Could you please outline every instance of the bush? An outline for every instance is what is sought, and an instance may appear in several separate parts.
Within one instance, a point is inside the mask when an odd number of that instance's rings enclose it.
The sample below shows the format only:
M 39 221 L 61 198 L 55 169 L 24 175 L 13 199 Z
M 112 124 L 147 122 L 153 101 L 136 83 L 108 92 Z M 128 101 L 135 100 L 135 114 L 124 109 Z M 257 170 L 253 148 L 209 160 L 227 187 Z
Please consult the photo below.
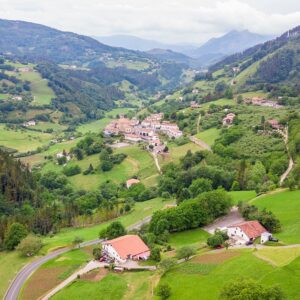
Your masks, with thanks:
M 150 259 L 155 261 L 158 262 L 161 260 L 160 250 L 159 247 L 155 247 L 151 249 Z
M 217 233 L 211 236 L 207 239 L 207 244 L 208 246 L 213 248 L 221 245 L 224 243 L 224 239 L 223 236 L 219 233 Z
M 196 250 L 195 249 L 191 247 L 186 246 L 178 249 L 177 249 L 176 253 L 176 257 L 179 259 L 183 259 L 187 261 L 190 257 L 196 254 Z
M 171 295 L 171 286 L 170 288 L 169 284 L 165 283 L 166 284 L 159 284 L 157 288 L 156 294 L 162 299 L 164 300 L 169 298 Z
M 107 228 L 103 230 L 99 233 L 99 237 L 102 238 L 113 239 L 126 234 L 126 232 L 125 227 L 118 221 L 114 221 L 116 222 L 112 222 Z
M 102 251 L 101 247 L 97 247 L 93 249 L 93 255 L 95 259 L 95 260 L 99 260 L 100 259 L 102 255 Z
M 104 160 L 104 162 L 103 160 L 100 166 L 102 171 L 105 172 L 109 171 L 113 168 L 113 164 L 112 162 L 108 160 Z
M 23 239 L 27 236 L 28 233 L 24 225 L 23 225 L 19 223 L 14 223 L 10 226 L 9 226 L 5 234 L 4 243 L 6 249 L 9 250 L 14 250 L 15 248 L 21 241 Z
M 284 295 L 281 289 L 277 286 L 273 287 L 265 287 L 253 280 L 249 279 L 241 279 L 230 282 L 225 285 L 221 291 L 220 295 L 220 299 L 225 300 L 236 300 L 243 299 L 254 300 L 258 299 L 271 300 L 280 300 L 285 299 Z
M 78 165 L 74 165 L 72 166 L 66 166 L 63 171 L 63 173 L 67 176 L 73 176 L 81 173 L 81 169 Z
M 33 235 L 29 235 L 23 239 L 19 244 L 16 249 L 24 256 L 28 256 L 26 257 L 32 256 L 38 253 L 42 246 L 42 242 L 41 239 Z

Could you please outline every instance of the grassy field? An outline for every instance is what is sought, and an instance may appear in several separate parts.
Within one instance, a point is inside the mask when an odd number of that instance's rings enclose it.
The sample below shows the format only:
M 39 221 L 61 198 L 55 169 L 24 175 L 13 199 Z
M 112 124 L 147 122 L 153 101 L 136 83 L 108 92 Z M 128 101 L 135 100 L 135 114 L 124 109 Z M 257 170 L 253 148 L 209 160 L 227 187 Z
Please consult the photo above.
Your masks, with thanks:
M 47 292 L 56 286 L 68 277 L 92 258 L 91 252 L 91 248 L 78 249 L 73 250 L 63 254 L 49 261 L 44 264 L 35 272 L 33 274 L 25 284 L 22 290 L 21 294 L 20 299 L 25 300 L 34 300 L 39 298 Z
M 219 294 L 224 284 L 232 280 L 237 280 L 242 277 L 248 278 L 252 278 L 260 282 L 264 285 L 270 286 L 277 284 L 282 288 L 288 299 L 293 300 L 300 299 L 300 288 L 299 284 L 300 274 L 299 275 L 300 258 L 298 258 L 285 267 L 274 267 L 268 263 L 256 257 L 249 250 L 239 251 L 240 252 L 228 250 L 215 253 L 207 254 L 194 258 L 190 262 L 179 265 L 162 277 L 161 282 L 166 282 L 171 286 L 172 292 L 170 299 L 181 299 L 198 300 L 200 294 L 202 300 L 210 300 L 219 299 Z M 158 299 L 156 296 L 154 299 Z
M 68 151 L 73 147 L 74 147 L 79 140 L 80 138 L 78 139 L 65 141 L 65 142 L 55 144 L 51 146 L 50 147 L 49 149 L 41 153 L 21 158 L 23 162 L 28 163 L 32 166 L 46 162 L 48 162 L 45 160 L 45 156 L 51 155 L 53 156 L 59 152 L 61 152 L 64 150 Z
M 7 129 L 4 125 L 0 125 L 0 145 L 1 145 L 18 150 L 20 152 L 24 152 L 34 150 L 38 147 L 45 145 L 50 141 L 53 136 L 50 134 L 32 131 L 26 130 L 19 130 Z
M 34 100 L 31 104 L 42 105 L 46 105 L 51 103 L 51 98 L 55 98 L 55 94 L 52 89 L 48 86 L 48 82 L 45 78 L 44 80 L 39 73 L 35 71 L 31 71 L 33 72 L 24 72 L 19 74 L 19 78 L 22 80 L 27 80 L 31 82 L 30 87 L 31 85 L 31 91 L 34 98 Z
M 188 150 L 191 150 L 193 152 L 202 150 L 203 149 L 199 146 L 191 142 L 188 143 L 181 146 L 178 146 L 174 143 L 169 143 L 168 145 L 169 149 L 169 153 L 159 155 L 158 158 L 160 164 L 163 165 L 172 162 L 176 163 L 179 162 L 180 158 L 184 156 Z
M 119 107 L 121 108 L 116 108 L 106 113 L 106 117 L 109 117 L 114 118 L 118 115 L 123 114 L 125 114 L 133 110 L 132 108 L 123 108 Z
M 110 180 L 118 184 L 124 182 L 136 174 L 142 181 L 146 180 L 147 185 L 151 185 L 151 182 L 148 182 L 148 178 L 158 174 L 154 161 L 150 154 L 136 145 L 117 149 L 116 148 L 115 153 L 124 153 L 128 155 L 126 159 L 120 164 L 114 165 L 113 169 L 107 172 L 99 170 L 94 174 L 86 175 L 80 174 L 70 177 L 69 180 L 75 189 L 82 189 L 91 190 L 96 189 L 103 183 L 108 180 Z M 81 161 L 74 160 L 70 161 L 67 165 L 79 165 L 82 171 L 86 170 L 91 163 L 95 169 L 100 166 L 99 154 L 87 156 Z M 43 173 L 50 171 L 62 172 L 64 167 L 58 165 L 52 161 L 48 161 L 42 170 Z M 38 157 L 43 161 L 46 154 L 45 151 L 43 154 Z M 61 145 L 59 150 L 69 150 Z M 52 155 L 58 152 L 57 146 L 55 153 L 52 148 L 51 153 Z
M 18 252 L 14 251 L 12 252 L 1 252 L 0 255 L 0 276 L 1 280 L 0 281 L 0 299 L 3 299 L 10 282 L 21 268 L 32 260 L 33 260 L 33 258 L 29 258 L 21 257 Z
M 205 244 L 207 239 L 209 235 L 208 233 L 200 228 L 196 229 L 195 229 L 182 232 L 174 233 L 170 235 L 169 243 L 172 247 L 177 248 L 178 248 L 189 245 L 197 248 Z
M 240 201 L 245 202 L 246 202 L 256 197 L 256 192 L 254 191 L 232 191 L 227 193 L 232 197 L 233 203 L 235 205 L 239 203 Z
M 255 255 L 260 258 L 272 262 L 274 265 L 282 267 L 292 262 L 292 261 L 300 256 L 300 247 L 283 248 L 281 247 L 269 247 L 267 248 L 259 249 L 259 251 L 255 252 Z
M 282 231 L 276 234 L 276 236 L 285 243 L 300 243 L 300 189 L 295 191 L 285 191 L 277 193 L 262 196 L 255 199 L 252 203 L 262 209 L 265 208 L 272 211 L 279 219 L 282 225 Z
M 90 280 L 79 279 L 60 292 L 52 298 L 53 300 L 82 299 L 116 300 L 123 299 L 137 300 L 144 299 L 151 299 L 152 283 L 155 279 L 152 273 L 145 271 L 141 272 L 129 272 L 121 274 L 116 274 L 110 273 L 101 280 L 97 282 Z
M 90 132 L 94 133 L 98 133 L 102 131 L 107 124 L 111 121 L 111 118 L 105 118 L 95 121 L 83 124 L 78 127 L 77 130 L 78 131 L 84 134 Z
M 209 145 L 212 146 L 217 138 L 219 137 L 220 133 L 220 129 L 214 128 L 210 128 L 210 129 L 200 132 L 194 136 L 202 140 Z
M 57 123 L 45 122 L 40 122 L 36 124 L 38 125 L 33 126 L 32 128 L 44 131 L 48 129 L 52 129 L 55 132 L 61 132 L 67 128 L 67 126 L 66 125 L 62 125 Z

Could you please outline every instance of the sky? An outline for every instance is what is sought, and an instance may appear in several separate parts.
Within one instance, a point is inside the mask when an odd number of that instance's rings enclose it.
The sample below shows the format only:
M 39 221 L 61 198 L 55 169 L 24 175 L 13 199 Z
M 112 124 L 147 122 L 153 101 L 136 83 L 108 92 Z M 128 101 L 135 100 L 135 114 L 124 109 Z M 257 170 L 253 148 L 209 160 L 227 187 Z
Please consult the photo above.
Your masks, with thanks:
M 212 37 L 218 37 L 232 30 L 243 30 L 247 29 L 252 32 L 269 35 L 278 35 L 291 28 L 300 25 L 300 0 L 0 0 L 0 18 L 5 19 L 29 21 L 46 25 L 62 30 L 93 36 L 102 36 L 120 34 L 127 34 L 168 43 L 200 44 Z

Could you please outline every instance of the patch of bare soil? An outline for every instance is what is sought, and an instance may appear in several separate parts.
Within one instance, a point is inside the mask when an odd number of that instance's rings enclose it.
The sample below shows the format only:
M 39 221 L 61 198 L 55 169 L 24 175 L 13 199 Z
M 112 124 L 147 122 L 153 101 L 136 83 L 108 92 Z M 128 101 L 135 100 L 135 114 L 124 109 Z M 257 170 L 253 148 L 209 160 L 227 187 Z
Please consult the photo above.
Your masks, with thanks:
M 59 279 L 59 275 L 66 271 L 68 267 L 54 267 L 50 268 L 42 268 L 37 270 L 30 278 L 27 285 L 25 287 L 23 291 L 23 295 L 22 299 L 25 300 L 34 300 L 38 299 L 47 292 L 49 291 L 59 284 L 62 281 Z
M 85 280 L 90 281 L 96 282 L 101 280 L 102 279 L 108 274 L 109 270 L 105 268 L 99 268 L 101 269 L 94 270 L 85 274 L 81 276 L 81 279 Z
M 216 264 L 221 263 L 229 259 L 240 255 L 240 253 L 238 252 L 225 251 L 227 252 L 223 252 L 214 254 L 206 254 L 199 256 L 197 256 L 191 260 L 192 262 L 197 263 L 207 264 L 211 263 L 212 264 Z

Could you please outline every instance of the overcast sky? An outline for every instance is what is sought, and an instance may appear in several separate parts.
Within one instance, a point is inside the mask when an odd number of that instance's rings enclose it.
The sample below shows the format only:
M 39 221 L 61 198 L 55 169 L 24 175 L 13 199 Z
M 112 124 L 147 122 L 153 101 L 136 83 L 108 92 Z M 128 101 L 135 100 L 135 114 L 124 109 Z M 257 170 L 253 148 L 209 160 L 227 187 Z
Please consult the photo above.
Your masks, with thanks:
M 280 34 L 288 29 L 300 24 L 300 0 L 0 0 L 0 18 L 29 21 L 39 23 L 60 29 L 87 35 L 97 35 L 128 34 L 169 43 L 201 43 L 212 37 L 221 35 L 233 29 L 240 30 L 247 29 L 253 32 L 264 34 Z

